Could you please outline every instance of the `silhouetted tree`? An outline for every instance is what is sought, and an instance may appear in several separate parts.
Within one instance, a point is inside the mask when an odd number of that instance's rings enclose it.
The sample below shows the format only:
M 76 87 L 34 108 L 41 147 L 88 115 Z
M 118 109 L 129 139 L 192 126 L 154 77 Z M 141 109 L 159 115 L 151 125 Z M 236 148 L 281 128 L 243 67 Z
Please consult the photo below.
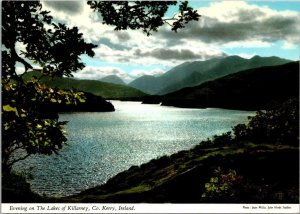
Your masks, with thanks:
M 58 151 L 62 147 L 63 143 L 67 140 L 63 131 L 63 125 L 67 122 L 62 122 L 58 121 L 58 113 L 50 114 L 45 114 L 40 106 L 50 103 L 62 103 L 69 104 L 84 101 L 84 98 L 80 92 L 76 92 L 53 89 L 40 85 L 37 79 L 27 82 L 23 81 L 22 76 L 29 71 L 33 69 L 32 64 L 40 66 L 42 74 L 54 77 L 71 76 L 73 72 L 82 69 L 84 66 L 79 57 L 81 54 L 94 55 L 93 49 L 96 45 L 84 42 L 83 38 L 76 27 L 69 28 L 63 24 L 55 24 L 50 16 L 48 11 L 43 11 L 41 3 L 36 1 L 3 1 L 2 4 L 2 108 L 2 128 L 3 132 L 2 139 L 2 167 L 5 172 L 10 172 L 12 165 L 18 161 L 24 159 L 30 155 L 35 153 L 46 154 L 51 154 Z M 16 68 L 17 63 L 23 65 L 25 73 L 18 75 Z M 18 50 L 16 45 L 23 45 L 24 49 Z
M 72 72 L 83 69 L 84 65 L 78 57 L 82 54 L 94 56 L 93 48 L 97 46 L 84 41 L 77 27 L 69 28 L 65 25 L 60 23 L 54 23 L 49 11 L 42 10 L 42 4 L 37 1 L 2 1 L 2 7 L 2 105 L 2 128 L 3 132 L 2 141 L 2 169 L 6 172 L 10 172 L 13 164 L 35 153 L 49 155 L 57 152 L 67 140 L 63 128 L 66 122 L 58 122 L 58 112 L 44 112 L 42 106 L 53 103 L 73 104 L 79 102 L 84 102 L 83 94 L 79 92 L 67 91 L 49 88 L 40 84 L 37 78 L 27 82 L 21 77 L 33 68 L 33 64 L 41 67 L 42 76 L 58 77 L 67 76 L 72 76 Z M 116 26 L 115 30 L 136 29 L 141 29 L 148 35 L 162 25 L 167 23 L 172 26 L 172 30 L 176 31 L 192 20 L 198 20 L 199 15 L 185 2 L 180 4 L 178 16 L 170 18 L 163 18 L 170 5 L 176 5 L 176 1 L 142 2 L 97 2 L 88 2 L 91 8 L 100 12 L 105 24 Z M 23 65 L 24 73 L 19 75 L 16 69 L 17 64 Z M 20 45 L 24 48 L 16 48 Z
M 115 30 L 137 29 L 141 29 L 148 35 L 150 35 L 152 31 L 157 31 L 160 26 L 167 24 L 171 26 L 171 30 L 175 31 L 175 32 L 179 29 L 184 27 L 184 25 L 193 20 L 198 20 L 200 16 L 194 9 L 189 6 L 187 1 L 181 2 L 179 6 L 179 13 L 173 17 L 164 17 L 170 6 L 177 5 L 178 1 L 134 1 L 136 2 L 128 1 L 88 1 L 88 3 L 93 10 L 98 12 L 102 15 L 104 24 L 116 26 Z

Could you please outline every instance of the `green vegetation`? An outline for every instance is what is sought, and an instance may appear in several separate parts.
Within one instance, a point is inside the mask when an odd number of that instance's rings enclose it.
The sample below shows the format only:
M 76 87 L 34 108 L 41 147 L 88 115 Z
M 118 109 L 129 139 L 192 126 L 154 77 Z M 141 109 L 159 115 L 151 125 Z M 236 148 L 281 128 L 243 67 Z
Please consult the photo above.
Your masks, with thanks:
M 57 87 L 61 89 L 74 89 L 85 92 L 93 94 L 97 96 L 100 96 L 106 99 L 132 99 L 136 98 L 141 99 L 141 97 L 145 96 L 146 94 L 136 89 L 129 87 L 125 85 L 116 84 L 103 82 L 96 80 L 85 80 L 70 78 L 62 77 L 64 78 L 56 78 L 42 77 L 39 81 L 50 87 Z M 35 76 L 39 78 L 41 75 L 39 71 L 35 71 L 33 72 L 29 72 L 22 77 L 26 80 L 30 79 Z
M 54 23 L 48 11 L 43 11 L 42 6 L 40 2 L 19 2 L 7 1 L 2 3 L 2 40 L 3 44 L 2 51 L 2 128 L 3 132 L 2 137 L 2 177 L 4 181 L 8 181 L 11 174 L 12 166 L 17 162 L 24 159 L 33 154 L 41 154 L 50 155 L 59 151 L 67 140 L 64 130 L 65 121 L 58 121 L 58 112 L 51 111 L 51 115 L 40 107 L 52 103 L 61 103 L 67 105 L 85 102 L 83 93 L 49 88 L 39 83 L 37 79 L 26 82 L 16 73 L 16 65 L 19 63 L 24 66 L 24 74 L 33 69 L 33 67 L 29 62 L 42 66 L 42 72 L 44 76 L 60 77 L 64 75 L 71 76 L 71 72 L 76 71 L 85 67 L 78 57 L 82 54 L 94 55 L 93 49 L 95 45 L 83 41 L 82 36 L 78 31 L 78 27 L 70 28 L 63 24 L 58 24 Z M 16 49 L 17 43 L 24 45 L 24 50 L 20 51 Z M 46 29 L 46 25 L 51 25 L 52 29 Z M 4 182 L 3 186 L 9 185 Z
M 42 10 L 42 4 L 38 1 L 6 1 L 1 4 L 2 20 L 1 24 L 2 34 L 2 62 L 1 66 L 2 76 L 1 82 L 2 92 L 2 127 L 3 133 L 1 145 L 2 149 L 2 185 L 4 201 L 14 200 L 18 201 L 33 200 L 39 201 L 41 197 L 31 193 L 30 188 L 21 176 L 11 171 L 13 164 L 33 154 L 41 154 L 50 155 L 59 151 L 67 140 L 64 130 L 65 121 L 59 121 L 58 111 L 62 108 L 70 110 L 68 105 L 73 105 L 72 111 L 87 107 L 85 103 L 89 103 L 88 108 L 95 109 L 89 101 L 108 105 L 104 108 L 112 108 L 109 104 L 91 94 L 70 90 L 63 90 L 56 88 L 60 86 L 64 89 L 77 88 L 81 90 L 97 93 L 101 90 L 114 90 L 119 87 L 121 91 L 126 89 L 119 86 L 110 88 L 106 85 L 96 87 L 90 86 L 94 81 L 86 81 L 80 82 L 73 79 L 58 79 L 64 76 L 72 78 L 72 73 L 83 69 L 85 65 L 80 59 L 80 55 L 85 54 L 90 57 L 94 56 L 93 48 L 98 47 L 91 43 L 86 43 L 77 27 L 70 28 L 63 24 L 54 22 L 48 11 Z M 142 29 L 148 36 L 153 31 L 172 20 L 172 30 L 176 31 L 192 20 L 198 20 L 199 14 L 189 6 L 187 2 L 181 2 L 179 8 L 180 16 L 170 19 L 163 17 L 170 6 L 178 4 L 175 2 L 131 2 L 108 2 L 88 1 L 92 10 L 100 12 L 104 23 L 115 26 L 116 30 L 133 29 Z M 41 72 L 44 80 L 49 80 L 48 88 L 36 78 L 24 81 L 23 76 L 30 72 L 34 66 L 41 67 Z M 22 75 L 17 74 L 17 64 L 25 67 Z M 114 97 L 121 97 L 125 95 L 120 92 Z M 151 8 L 150 12 L 146 12 L 146 8 Z M 54 83 L 50 78 L 54 79 L 59 82 Z M 55 88 L 51 88 L 51 83 L 54 84 Z M 106 94 L 107 98 L 112 94 Z M 22 49 L 17 48 L 18 44 Z
M 99 80 L 103 82 L 113 83 L 115 84 L 126 85 L 126 84 L 121 78 L 116 75 L 111 75 L 104 77 Z
M 80 54 L 94 55 L 93 49 L 95 45 L 85 42 L 76 27 L 69 28 L 63 24 L 54 23 L 48 11 L 43 11 L 41 3 L 32 1 L 21 2 L 15 1 L 3 1 L 2 6 L 2 117 L 2 178 L 3 202 L 159 202 L 190 203 L 213 202 L 276 203 L 299 203 L 299 99 L 291 100 L 279 107 L 266 111 L 261 111 L 246 125 L 240 125 L 233 128 L 233 133 L 229 132 L 202 142 L 193 149 L 162 157 L 140 166 L 134 166 L 111 179 L 104 185 L 87 190 L 77 195 L 64 198 L 48 198 L 34 194 L 23 176 L 11 171 L 13 164 L 33 154 L 41 154 L 50 155 L 59 151 L 67 140 L 64 131 L 65 122 L 59 121 L 57 109 L 49 114 L 45 105 L 63 104 L 67 106 L 87 102 L 85 98 L 91 95 L 80 92 L 62 90 L 58 87 L 68 89 L 75 88 L 93 93 L 98 93 L 106 88 L 92 86 L 95 82 L 91 80 L 81 81 L 69 78 L 57 79 L 63 76 L 71 77 L 73 72 L 83 69 L 84 65 L 80 60 Z M 248 71 L 213 82 L 214 88 L 202 85 L 212 98 L 219 98 L 213 94 L 218 94 L 221 101 L 226 101 L 221 107 L 235 107 L 254 108 L 267 107 L 275 101 L 282 102 L 291 97 L 298 97 L 298 62 L 282 66 L 263 68 Z M 140 29 L 149 34 L 168 21 L 163 17 L 169 7 L 177 2 L 118 2 L 94 1 L 88 3 L 92 9 L 101 13 L 104 23 L 116 26 L 116 30 L 127 29 Z M 181 2 L 179 8 L 180 16 L 173 18 L 172 31 L 182 28 L 184 23 L 198 19 L 199 15 L 189 7 L 186 2 Z M 46 77 L 40 78 L 41 82 L 45 81 L 51 87 L 46 87 L 36 79 L 24 82 L 23 77 L 33 69 L 31 63 L 42 67 L 42 74 Z M 24 66 L 25 73 L 19 76 L 16 71 L 17 62 Z M 16 48 L 17 41 L 25 47 L 20 54 Z M 248 84 L 256 87 L 246 90 Z M 226 84 L 226 94 L 221 92 Z M 230 68 L 230 66 L 223 63 L 222 67 Z M 213 106 L 219 103 L 207 103 Z M 53 28 L 46 28 L 49 24 Z M 218 84 L 223 85 L 219 89 Z M 193 98 L 199 99 L 198 95 Z
M 232 131 L 211 138 L 201 142 L 200 144 L 189 150 L 179 152 L 170 156 L 164 156 L 153 160 L 140 166 L 134 166 L 110 179 L 106 184 L 84 191 L 77 195 L 61 198 L 39 198 L 38 201 L 59 202 L 82 202 L 137 203 L 141 202 L 154 203 L 164 203 L 168 202 L 175 203 L 299 203 L 299 110 L 299 99 L 294 99 L 266 111 L 259 111 L 256 116 L 250 117 L 248 123 L 235 126 Z M 29 198 L 27 202 L 37 201 L 36 198 Z
M 109 25 L 115 26 L 115 30 L 122 30 L 131 29 L 133 30 L 140 29 L 149 36 L 152 32 L 156 32 L 161 25 L 167 24 L 171 26 L 171 30 L 177 32 L 178 29 L 184 28 L 185 24 L 186 24 L 193 20 L 197 21 L 200 16 L 197 12 L 197 10 L 193 10 L 188 4 L 188 1 L 184 1 L 179 3 L 178 8 L 178 12 L 179 16 L 169 17 L 164 17 L 170 7 L 178 4 L 178 1 L 135 1 L 131 2 L 123 1 L 88 1 L 88 3 L 93 10 L 99 12 L 103 17 L 103 23 Z
M 227 202 L 234 203 L 299 203 L 299 123 L 299 99 L 294 99 L 267 111 L 261 111 L 255 116 L 250 118 L 249 124 L 235 126 L 232 131 L 202 142 L 190 150 L 179 152 L 170 156 L 164 156 L 139 166 L 134 166 L 112 178 L 104 185 L 87 190 L 77 195 L 58 200 L 73 202 L 146 202 L 164 203 L 166 202 L 179 203 L 223 203 Z
M 132 87 L 140 90 L 146 93 L 152 94 L 156 93 L 157 87 L 157 85 L 158 77 L 156 77 L 149 75 L 144 75 L 134 80 L 128 84 L 128 85 Z
M 282 65 L 263 67 L 243 71 L 233 74 L 211 81 L 206 82 L 196 87 L 185 88 L 175 92 L 166 95 L 161 98 L 162 104 L 179 107 L 198 108 L 213 107 L 235 109 L 255 110 L 264 109 L 268 109 L 276 104 L 284 102 L 289 99 L 294 97 L 298 97 L 299 77 L 299 62 L 293 62 Z

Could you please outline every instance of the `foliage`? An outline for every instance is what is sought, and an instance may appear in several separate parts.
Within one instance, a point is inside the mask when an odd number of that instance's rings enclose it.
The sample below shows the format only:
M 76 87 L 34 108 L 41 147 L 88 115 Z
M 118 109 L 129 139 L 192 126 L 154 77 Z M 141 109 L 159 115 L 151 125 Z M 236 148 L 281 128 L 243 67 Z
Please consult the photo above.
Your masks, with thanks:
M 100 96 L 106 99 L 120 99 L 136 97 L 142 97 L 146 95 L 142 92 L 136 89 L 129 87 L 125 85 L 120 85 L 109 83 L 104 82 L 96 80 L 88 80 L 68 78 L 67 77 L 59 78 L 53 78 L 53 79 L 46 77 L 42 77 L 39 81 L 50 87 L 57 87 L 61 89 L 77 89 L 77 90 L 91 93 L 95 95 Z M 28 72 L 27 74 L 23 75 L 23 79 L 30 80 L 32 76 L 40 77 L 41 75 L 39 72 L 36 71 L 32 72 Z
M 67 139 L 63 127 L 66 123 L 66 122 L 58 120 L 57 112 L 45 111 L 40 107 L 50 105 L 53 103 L 59 103 L 68 105 L 83 102 L 85 98 L 82 92 L 65 91 L 46 87 L 35 81 L 31 81 L 21 86 L 17 86 L 17 84 L 11 83 L 4 84 L 2 88 L 2 100 L 3 104 L 2 109 L 2 128 L 3 132 L 2 151 L 2 166 L 4 170 L 10 170 L 11 166 L 16 162 L 24 159 L 30 155 L 36 153 L 49 155 L 53 153 L 57 153 Z M 27 92 L 25 94 L 19 92 Z
M 229 144 L 231 147 L 234 140 L 234 138 L 231 132 L 231 131 L 224 133 L 220 135 L 217 135 L 213 136 L 213 144 L 215 144 L 219 146 L 226 146 L 224 145 L 228 146 Z
M 187 1 L 182 2 L 179 6 L 179 14 L 176 16 L 170 18 L 164 17 L 169 7 L 177 4 L 177 1 L 111 1 L 87 1 L 93 11 L 98 11 L 103 17 L 103 23 L 106 24 L 116 26 L 114 30 L 138 29 L 142 29 L 145 34 L 150 35 L 152 31 L 157 31 L 159 27 L 165 24 L 170 25 L 172 30 L 176 32 L 179 29 L 184 27 L 184 25 L 193 20 L 198 20 L 200 16 L 193 8 L 189 7 Z
M 83 69 L 84 65 L 80 59 L 81 53 L 93 57 L 94 53 L 92 49 L 98 46 L 91 43 L 86 43 L 79 32 L 77 27 L 70 28 L 63 24 L 54 22 L 49 11 L 42 10 L 42 4 L 38 1 L 3 1 L 2 6 L 2 93 L 3 98 L 2 115 L 2 128 L 4 132 L 2 142 L 2 168 L 9 173 L 14 163 L 36 153 L 49 155 L 58 151 L 66 141 L 63 126 L 66 122 L 59 122 L 57 111 L 46 112 L 42 107 L 50 103 L 75 104 L 79 102 L 84 102 L 84 95 L 78 92 L 60 90 L 46 87 L 40 84 L 37 79 L 25 82 L 22 77 L 33 69 L 33 65 L 41 67 L 42 76 L 38 79 L 44 76 L 53 78 L 66 76 L 71 77 L 73 72 Z M 172 20 L 172 30 L 176 31 L 191 20 L 197 20 L 199 15 L 188 6 L 186 1 L 179 6 L 179 15 L 168 20 L 163 17 L 169 6 L 177 4 L 174 2 L 142 2 L 89 2 L 91 8 L 100 12 L 105 24 L 116 25 L 116 30 L 127 29 L 137 29 L 142 28 L 149 36 L 151 31 L 156 31 L 158 27 Z M 24 73 L 19 75 L 16 70 L 17 63 L 24 66 Z
M 236 166 L 240 171 L 244 171 L 243 174 L 237 174 L 236 170 L 231 169 L 227 170 L 222 170 L 219 166 L 215 171 L 213 177 L 209 178 L 209 182 L 203 183 L 204 188 L 204 192 L 202 195 L 202 199 L 206 202 L 239 202 L 256 203 L 260 202 L 267 203 L 293 202 L 298 203 L 299 199 L 299 188 L 297 191 L 298 181 L 297 171 L 289 172 L 286 169 L 286 174 L 283 176 L 278 173 L 275 166 L 265 165 L 268 160 L 268 155 L 272 156 L 271 153 L 259 159 L 260 162 L 263 166 L 253 166 L 253 168 L 249 162 L 245 164 L 250 164 L 246 169 L 242 169 L 246 165 L 240 165 Z M 281 151 L 277 157 L 271 159 L 277 163 L 282 157 L 279 155 L 285 155 L 285 151 Z M 272 170 L 262 170 L 266 167 L 270 167 Z M 289 153 L 289 155 L 294 155 L 295 160 L 295 153 Z M 256 163 L 258 159 L 254 159 Z M 280 166 L 277 167 L 284 167 L 284 165 Z M 246 171 L 252 171 L 250 172 L 244 172 Z
M 243 177 L 238 175 L 237 174 L 235 170 L 231 169 L 230 169 L 226 172 L 220 169 L 222 168 L 218 167 L 215 171 L 215 177 L 211 177 L 209 182 L 205 183 L 205 187 L 206 191 L 201 197 L 218 198 L 231 197 L 235 197 L 239 194 L 239 190 L 241 187 L 243 181 Z
M 23 1 L 4 1 L 2 5 L 2 89 L 2 128 L 3 132 L 2 145 L 2 167 L 5 172 L 10 172 L 13 164 L 24 159 L 30 155 L 36 153 L 49 155 L 58 151 L 66 141 L 66 137 L 62 127 L 67 123 L 58 121 L 58 112 L 45 112 L 41 106 L 53 103 L 75 104 L 78 102 L 84 102 L 84 97 L 81 92 L 65 91 L 49 88 L 39 84 L 37 79 L 27 82 L 23 81 L 22 76 L 33 69 L 32 63 L 41 67 L 43 75 L 53 77 L 72 76 L 71 72 L 82 69 L 84 66 L 79 57 L 81 54 L 94 55 L 92 48 L 97 47 L 90 43 L 85 43 L 77 28 L 69 28 L 62 24 L 58 24 L 54 23 L 48 11 L 43 11 L 41 3 L 36 1 L 25 2 Z M 25 73 L 19 76 L 16 71 L 17 62 L 24 66 Z M 25 48 L 18 50 L 17 46 L 21 45 Z
M 299 141 L 299 99 L 292 99 L 285 102 L 281 107 L 275 107 L 269 110 L 263 111 L 258 111 L 255 116 L 251 117 L 249 122 L 247 125 L 243 124 L 240 124 L 234 127 L 233 130 L 236 140 L 240 141 L 245 140 L 252 141 L 258 143 L 264 143 L 298 145 Z

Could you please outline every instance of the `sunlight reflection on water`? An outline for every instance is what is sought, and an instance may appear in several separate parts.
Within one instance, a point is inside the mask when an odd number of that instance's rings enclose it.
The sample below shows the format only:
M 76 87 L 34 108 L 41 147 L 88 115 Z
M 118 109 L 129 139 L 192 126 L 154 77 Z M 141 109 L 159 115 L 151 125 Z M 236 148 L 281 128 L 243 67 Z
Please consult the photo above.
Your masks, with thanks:
M 200 141 L 216 134 L 220 134 L 229 130 L 236 124 L 247 122 L 247 116 L 254 114 L 251 112 L 220 109 L 186 109 L 167 107 L 156 105 L 142 105 L 137 102 L 127 102 L 113 101 L 116 111 L 103 113 L 75 113 L 61 114 L 60 119 L 70 121 L 66 127 L 68 135 L 68 144 L 61 151 L 59 155 L 45 156 L 34 156 L 16 165 L 16 169 L 26 172 L 30 171 L 33 176 L 31 182 L 33 191 L 43 194 L 54 196 L 64 196 L 74 194 L 86 189 L 103 183 L 116 174 L 127 169 L 133 165 L 140 165 L 154 158 L 164 155 L 169 155 L 181 150 L 188 149 L 199 143 Z

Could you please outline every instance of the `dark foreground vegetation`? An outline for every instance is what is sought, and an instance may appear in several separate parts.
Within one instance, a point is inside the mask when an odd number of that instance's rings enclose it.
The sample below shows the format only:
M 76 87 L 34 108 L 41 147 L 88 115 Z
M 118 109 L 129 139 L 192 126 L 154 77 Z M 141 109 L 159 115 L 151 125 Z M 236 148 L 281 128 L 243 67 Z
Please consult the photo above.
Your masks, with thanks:
M 44 113 L 59 112 L 106 112 L 115 111 L 114 107 L 111 102 L 106 101 L 106 100 L 99 96 L 94 95 L 90 93 L 84 92 L 80 92 L 84 98 L 81 102 L 79 102 L 72 104 L 68 104 L 56 102 L 43 103 L 41 107 L 41 109 L 46 112 Z
M 85 191 L 77 195 L 61 198 L 47 198 L 31 193 L 29 185 L 17 176 L 12 177 L 20 182 L 12 182 L 8 179 L 4 180 L 2 196 L 5 202 L 117 202 L 184 203 L 299 203 L 299 100 L 296 98 L 266 111 L 258 111 L 256 116 L 250 118 L 248 124 L 240 124 L 234 127 L 231 132 L 225 133 L 202 142 L 190 150 L 179 152 L 170 156 L 164 156 L 139 166 L 134 166 L 112 178 L 105 184 Z

